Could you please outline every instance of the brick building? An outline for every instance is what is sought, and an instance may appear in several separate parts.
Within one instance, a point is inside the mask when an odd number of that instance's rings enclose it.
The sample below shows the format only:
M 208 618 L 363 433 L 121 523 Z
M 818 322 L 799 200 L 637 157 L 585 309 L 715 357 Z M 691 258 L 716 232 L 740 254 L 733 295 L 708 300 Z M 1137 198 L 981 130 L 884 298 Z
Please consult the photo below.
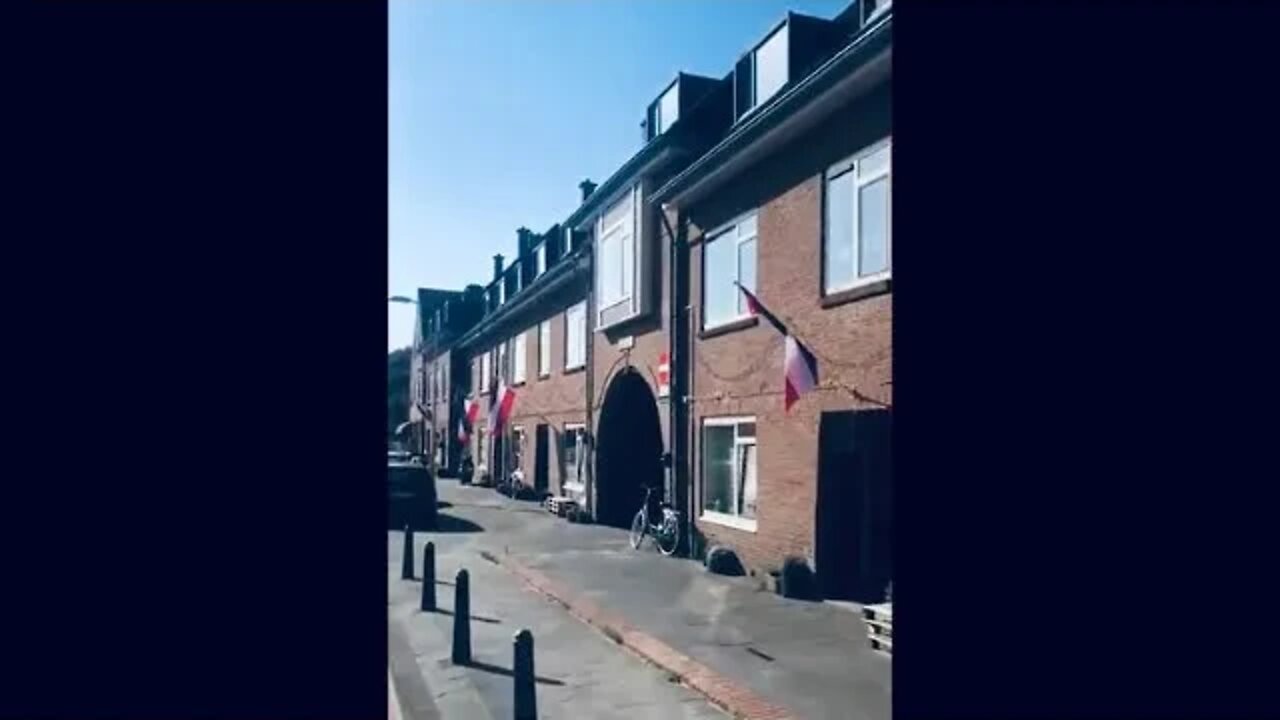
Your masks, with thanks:
M 476 324 L 483 312 L 483 292 L 479 285 L 470 285 L 464 291 L 419 290 L 417 305 L 418 318 L 416 324 L 411 418 L 417 427 L 415 449 L 431 461 L 437 463 L 444 474 L 456 474 L 461 450 L 455 429 L 463 411 L 463 402 L 468 390 L 467 356 L 455 352 L 454 347 L 458 339 Z
M 749 567 L 778 568 L 785 556 L 805 556 L 813 563 L 826 596 L 876 600 L 890 578 L 891 468 L 889 446 L 892 327 L 890 241 L 891 13 L 854 6 L 830 22 L 789 15 L 736 65 L 735 82 L 735 126 L 711 149 L 656 192 L 689 260 L 690 335 L 679 354 L 687 388 L 689 452 L 682 467 L 699 537 L 734 547 Z M 782 396 L 783 334 L 749 312 L 735 281 L 750 289 L 818 359 L 820 384 L 786 413 Z
M 538 492 L 559 494 L 583 491 L 581 442 L 586 416 L 585 362 L 587 333 L 585 304 L 589 278 L 587 254 L 582 238 L 557 224 L 540 235 L 521 227 L 517 232 L 517 256 L 506 268 L 501 255 L 495 256 L 493 281 L 484 290 L 486 301 L 484 318 L 459 344 L 468 353 L 472 393 L 467 400 L 478 400 L 479 413 L 472 429 L 470 448 L 479 476 L 487 472 L 491 479 L 505 478 L 518 467 L 528 485 Z M 505 432 L 491 438 L 487 430 L 489 408 L 501 380 L 513 389 L 517 398 Z
M 448 365 L 466 375 L 466 396 L 480 400 L 469 449 L 477 466 L 502 479 L 516 467 L 539 492 L 573 496 L 602 523 L 627 527 L 648 486 L 687 517 L 685 548 L 699 556 L 710 542 L 732 546 L 750 569 L 776 570 L 788 556 L 806 557 L 814 566 L 826 596 L 878 599 L 890 577 L 891 241 L 891 7 L 886 2 L 855 2 L 834 19 L 788 13 L 720 78 L 679 73 L 648 106 L 639 150 L 598 187 L 584 182 L 580 205 L 563 222 L 541 234 L 519 229 L 516 260 L 508 266 L 496 255 L 491 283 L 476 291 L 482 311 L 476 324 L 450 345 Z M 818 359 L 819 385 L 785 412 L 782 394 L 783 334 L 747 312 L 735 282 L 749 288 Z M 499 378 L 516 390 L 509 430 L 492 439 L 483 430 Z

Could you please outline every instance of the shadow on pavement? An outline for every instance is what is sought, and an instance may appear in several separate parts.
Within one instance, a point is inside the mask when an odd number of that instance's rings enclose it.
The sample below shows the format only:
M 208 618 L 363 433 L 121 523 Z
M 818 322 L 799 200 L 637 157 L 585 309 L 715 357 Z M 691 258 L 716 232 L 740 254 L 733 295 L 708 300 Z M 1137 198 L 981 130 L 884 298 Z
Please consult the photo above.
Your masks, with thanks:
M 480 532 L 485 529 L 477 524 L 469 520 L 442 513 L 438 515 L 436 525 L 429 531 L 444 533 L 461 533 Z
M 502 624 L 499 619 L 472 614 L 470 619 L 477 621 L 493 624 Z M 453 612 L 442 608 L 438 608 L 433 611 L 428 611 L 448 616 L 453 616 Z
M 513 677 L 513 672 L 508 669 L 480 661 L 473 660 L 463 666 L 471 668 L 509 677 Z M 564 682 L 556 679 L 539 676 L 535 676 L 536 683 L 558 686 L 563 686 Z

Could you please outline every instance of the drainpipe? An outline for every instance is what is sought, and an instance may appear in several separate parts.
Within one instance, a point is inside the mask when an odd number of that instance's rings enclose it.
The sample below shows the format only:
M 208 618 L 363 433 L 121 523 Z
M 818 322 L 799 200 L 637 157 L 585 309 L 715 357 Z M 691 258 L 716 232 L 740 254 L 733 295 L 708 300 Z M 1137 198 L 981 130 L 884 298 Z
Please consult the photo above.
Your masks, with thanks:
M 668 404 L 670 417 L 669 445 L 672 449 L 671 471 L 675 477 L 672 498 L 684 506 L 679 509 L 685 520 L 682 530 L 684 547 L 689 556 L 694 556 L 693 539 L 693 514 L 695 506 L 693 499 L 693 484 L 688 464 L 689 453 L 688 408 L 686 403 L 687 363 L 689 350 L 687 314 L 689 310 L 688 251 L 683 232 L 684 226 L 677 208 L 674 230 L 667 215 L 668 206 L 664 203 L 660 207 L 660 215 L 669 239 L 669 337 L 670 345 L 668 354 L 670 387 Z
M 594 418 L 594 345 L 595 341 L 594 250 L 593 242 L 584 242 L 583 247 L 587 262 L 587 278 L 585 332 L 585 381 L 587 442 L 585 449 L 590 459 L 585 463 L 585 502 L 592 519 L 596 518 L 595 487 L 595 478 L 596 442 Z

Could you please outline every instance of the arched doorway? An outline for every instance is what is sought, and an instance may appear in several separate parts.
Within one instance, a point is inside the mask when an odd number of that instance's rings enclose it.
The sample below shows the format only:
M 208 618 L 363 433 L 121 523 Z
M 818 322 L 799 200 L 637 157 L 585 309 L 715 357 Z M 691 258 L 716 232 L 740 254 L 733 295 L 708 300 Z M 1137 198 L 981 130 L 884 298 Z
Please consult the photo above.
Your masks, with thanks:
M 626 529 L 643 501 L 645 487 L 655 487 L 656 497 L 661 497 L 663 485 L 663 470 L 661 458 L 664 448 L 656 400 L 648 385 L 638 371 L 628 366 L 611 381 L 602 407 L 597 436 L 595 484 L 596 488 L 596 522 Z

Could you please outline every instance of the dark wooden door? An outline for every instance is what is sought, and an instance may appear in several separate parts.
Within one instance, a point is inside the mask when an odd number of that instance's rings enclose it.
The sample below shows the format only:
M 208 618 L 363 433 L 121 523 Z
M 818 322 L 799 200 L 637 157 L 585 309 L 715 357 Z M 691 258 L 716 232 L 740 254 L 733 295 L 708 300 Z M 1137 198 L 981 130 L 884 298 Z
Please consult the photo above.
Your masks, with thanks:
M 535 429 L 535 451 L 534 484 L 535 491 L 541 494 L 548 491 L 549 456 L 549 427 L 545 424 L 538 424 Z
M 820 423 L 815 561 L 820 587 L 825 597 L 870 602 L 882 601 L 885 587 L 891 578 L 891 550 L 892 478 L 890 440 L 890 413 L 886 410 L 823 413 Z

